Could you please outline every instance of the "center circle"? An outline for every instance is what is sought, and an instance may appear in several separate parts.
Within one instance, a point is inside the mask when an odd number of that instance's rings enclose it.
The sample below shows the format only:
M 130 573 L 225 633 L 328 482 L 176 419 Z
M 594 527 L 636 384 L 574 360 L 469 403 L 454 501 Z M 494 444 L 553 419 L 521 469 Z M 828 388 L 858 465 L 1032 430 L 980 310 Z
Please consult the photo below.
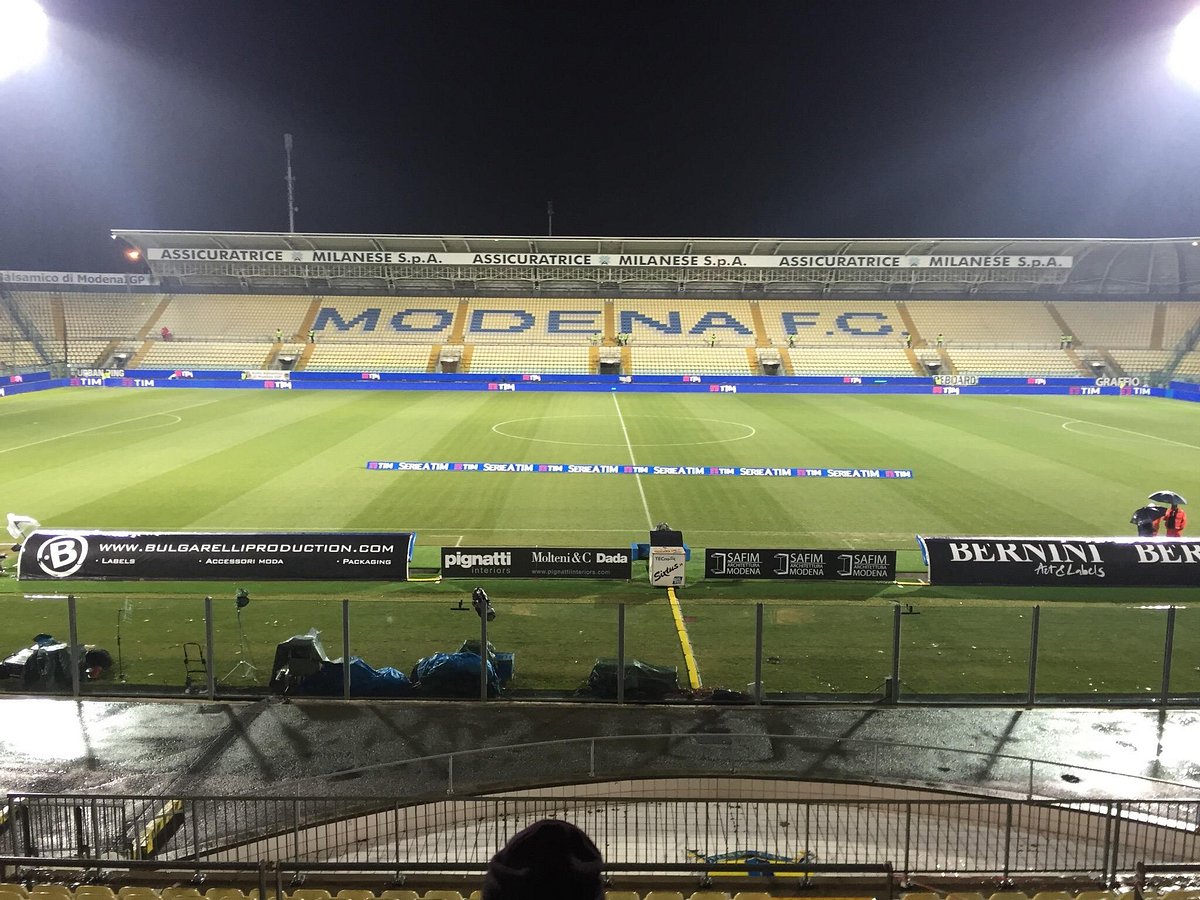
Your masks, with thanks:
M 656 442 L 637 442 L 624 440 L 611 442 L 604 442 L 593 439 L 583 440 L 559 440 L 516 433 L 520 428 L 505 429 L 525 423 L 572 419 L 602 420 L 607 423 L 614 422 L 612 416 L 593 414 L 577 414 L 579 415 L 525 417 L 503 421 L 492 426 L 492 431 L 498 435 L 531 442 L 573 446 L 604 447 L 632 447 L 636 448 L 697 446 L 733 442 L 747 439 L 757 434 L 754 427 L 743 423 L 707 418 L 690 418 L 678 424 L 682 425 L 688 422 L 705 422 L 728 426 L 739 431 L 729 437 L 703 440 Z M 660 418 L 648 416 L 625 416 L 623 421 L 627 422 L 641 418 Z

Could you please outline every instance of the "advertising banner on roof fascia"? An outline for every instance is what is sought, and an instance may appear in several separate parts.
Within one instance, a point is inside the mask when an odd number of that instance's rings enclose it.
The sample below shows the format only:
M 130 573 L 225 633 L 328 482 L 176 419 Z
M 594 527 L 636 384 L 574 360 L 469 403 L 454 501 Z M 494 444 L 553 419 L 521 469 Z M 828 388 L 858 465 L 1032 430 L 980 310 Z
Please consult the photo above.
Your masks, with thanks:
M 18 563 L 19 579 L 64 580 L 357 580 L 406 581 L 415 533 L 402 532 L 263 532 L 249 533 L 139 532 L 72 530 L 37 530 L 23 542 Z
M 763 255 L 720 253 L 597 253 L 505 251 L 475 253 L 366 250 L 308 250 L 209 248 L 148 248 L 146 257 L 153 262 L 233 262 L 311 264 L 556 267 L 605 267 L 731 269 L 770 268 L 817 269 L 898 269 L 921 268 L 973 270 L 982 269 L 1067 269 L 1073 266 L 1073 257 L 1008 254 L 953 254 L 931 255 L 890 254 L 821 254 Z
M 724 548 L 708 548 L 705 554 L 705 578 L 724 579 L 892 581 L 896 578 L 896 550 L 768 549 Z
M 441 551 L 441 573 L 443 578 L 580 578 L 629 580 L 632 576 L 632 556 L 630 547 L 620 548 L 443 547 Z
M 157 278 L 151 274 L 131 273 L 101 273 L 0 270 L 0 283 L 36 287 L 40 285 L 53 286 L 141 286 L 157 284 Z
M 1120 587 L 1139 586 L 1200 586 L 1200 539 L 1174 538 L 1014 537 L 919 537 L 927 556 L 930 583 L 935 585 L 1058 586 Z

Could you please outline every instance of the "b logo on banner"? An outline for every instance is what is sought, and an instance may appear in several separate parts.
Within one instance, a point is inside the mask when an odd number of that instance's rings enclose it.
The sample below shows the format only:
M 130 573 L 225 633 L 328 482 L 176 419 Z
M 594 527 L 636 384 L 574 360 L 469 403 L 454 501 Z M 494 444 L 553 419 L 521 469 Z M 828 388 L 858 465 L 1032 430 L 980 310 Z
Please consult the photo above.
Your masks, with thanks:
M 85 537 L 76 535 L 67 535 L 53 538 L 42 545 L 38 550 L 36 559 L 39 566 L 46 574 L 58 578 L 68 577 L 80 569 L 87 557 L 88 543 Z

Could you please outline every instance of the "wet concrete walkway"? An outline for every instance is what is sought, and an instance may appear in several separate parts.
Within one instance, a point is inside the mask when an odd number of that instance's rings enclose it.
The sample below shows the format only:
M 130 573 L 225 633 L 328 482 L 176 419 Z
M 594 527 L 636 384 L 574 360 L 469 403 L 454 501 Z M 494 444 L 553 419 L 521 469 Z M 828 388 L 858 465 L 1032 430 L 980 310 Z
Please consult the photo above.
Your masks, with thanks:
M 121 701 L 3 698 L 0 707 L 0 792 L 80 792 L 196 795 L 430 797 L 522 786 L 657 776 L 736 775 L 879 782 L 1012 796 L 1119 798 L 1200 797 L 1200 710 L 1147 711 L 1076 709 L 789 707 L 684 707 L 522 703 L 317 701 L 279 702 Z M 515 745 L 576 738 L 568 743 L 512 749 Z

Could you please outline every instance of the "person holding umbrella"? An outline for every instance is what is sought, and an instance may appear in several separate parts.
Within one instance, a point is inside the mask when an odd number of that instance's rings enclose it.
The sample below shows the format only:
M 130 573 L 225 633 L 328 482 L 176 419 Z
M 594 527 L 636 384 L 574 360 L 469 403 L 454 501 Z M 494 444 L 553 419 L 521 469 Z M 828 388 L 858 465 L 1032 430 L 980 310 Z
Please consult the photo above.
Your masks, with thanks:
M 1163 523 L 1166 527 L 1168 537 L 1181 537 L 1183 530 L 1186 525 L 1186 512 L 1179 507 L 1186 504 L 1187 500 L 1175 492 L 1166 490 L 1153 492 L 1148 498 L 1161 503 L 1170 503 L 1170 509 L 1163 515 Z
M 1148 504 L 1134 511 L 1130 521 L 1137 527 L 1137 536 L 1142 537 L 1156 537 L 1166 511 L 1160 507 Z

